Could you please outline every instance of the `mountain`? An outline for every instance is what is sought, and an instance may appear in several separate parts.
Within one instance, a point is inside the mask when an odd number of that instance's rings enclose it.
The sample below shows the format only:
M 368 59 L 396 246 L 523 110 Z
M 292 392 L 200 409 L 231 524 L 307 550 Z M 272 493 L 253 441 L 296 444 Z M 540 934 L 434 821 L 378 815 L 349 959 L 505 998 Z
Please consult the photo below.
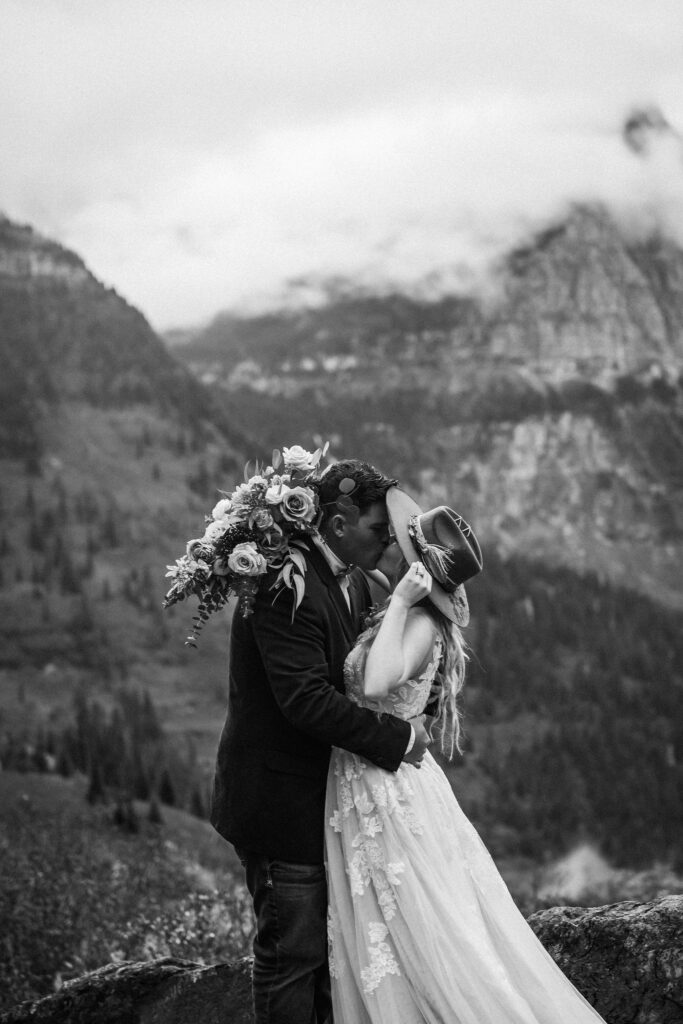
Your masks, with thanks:
M 447 296 L 431 303 L 402 295 L 338 294 L 323 306 L 245 317 L 223 313 L 186 345 L 175 349 L 203 382 L 215 388 L 266 452 L 273 437 L 331 439 L 333 455 L 360 454 L 399 478 L 425 507 L 446 501 L 475 526 L 484 550 L 484 573 L 469 584 L 471 661 L 465 693 L 466 757 L 447 769 L 459 797 L 497 856 L 544 858 L 591 839 L 616 863 L 679 862 L 683 854 L 683 725 L 679 708 L 683 690 L 683 252 L 666 236 L 631 239 L 604 208 L 583 206 L 508 254 L 486 294 Z
M 30 740 L 38 726 L 62 727 L 72 714 L 74 695 L 81 689 L 105 696 L 121 685 L 150 692 L 165 720 L 181 724 L 183 748 L 199 733 L 198 755 L 208 767 L 216 741 L 213 733 L 225 678 L 225 630 L 207 638 L 201 663 L 182 647 L 192 612 L 187 608 L 162 612 L 165 566 L 181 554 L 188 538 L 203 529 L 205 511 L 213 505 L 219 488 L 232 486 L 254 446 L 231 420 L 229 411 L 169 351 L 138 310 L 96 280 L 78 256 L 29 228 L 4 218 L 0 222 L 0 499 L 0 746 L 7 733 Z
M 331 440 L 333 455 L 362 454 L 397 476 L 424 504 L 449 501 L 473 523 L 483 544 L 485 572 L 468 586 L 472 611 L 469 676 L 465 691 L 466 753 L 446 768 L 459 798 L 496 856 L 530 871 L 587 840 L 624 868 L 683 864 L 683 781 L 681 539 L 682 399 L 680 377 L 683 276 L 681 251 L 664 237 L 630 242 L 604 210 L 581 208 L 507 256 L 488 295 L 464 295 L 428 302 L 402 295 L 339 294 L 321 307 L 248 318 L 225 314 L 171 354 L 138 312 L 93 277 L 78 257 L 20 224 L 0 222 L 0 355 L 8 370 L 0 411 L 0 741 L 0 751 L 35 744 L 37 730 L 68 733 L 76 697 L 85 692 L 97 697 L 100 724 L 113 721 L 120 688 L 149 694 L 181 765 L 196 761 L 209 776 L 225 704 L 226 615 L 206 626 L 198 653 L 182 647 L 193 610 L 183 606 L 161 613 L 165 568 L 199 530 L 218 490 L 238 483 L 246 457 L 267 457 L 275 445 Z
M 229 426 L 217 405 L 207 407 L 207 393 L 170 354 L 137 309 L 95 279 L 78 256 L 32 230 L 0 216 L 0 355 L 3 367 L 1 388 L 0 453 L 9 456 L 38 456 L 45 450 L 44 435 L 53 429 L 45 423 L 55 409 L 64 409 L 68 402 L 86 402 L 91 408 L 108 409 L 153 405 L 158 412 L 196 434 L 210 423 L 227 432 Z
M 396 475 L 426 504 L 449 500 L 500 550 L 599 574 L 677 607 L 683 607 L 683 389 L 683 251 L 663 236 L 631 242 L 603 208 L 576 207 L 567 218 L 509 254 L 497 271 L 494 297 L 460 296 L 425 303 L 400 295 L 343 297 L 319 308 L 249 318 L 221 315 L 188 344 L 175 350 L 204 382 L 221 387 L 244 425 L 266 446 L 273 434 L 330 436 L 335 453 L 361 453 Z

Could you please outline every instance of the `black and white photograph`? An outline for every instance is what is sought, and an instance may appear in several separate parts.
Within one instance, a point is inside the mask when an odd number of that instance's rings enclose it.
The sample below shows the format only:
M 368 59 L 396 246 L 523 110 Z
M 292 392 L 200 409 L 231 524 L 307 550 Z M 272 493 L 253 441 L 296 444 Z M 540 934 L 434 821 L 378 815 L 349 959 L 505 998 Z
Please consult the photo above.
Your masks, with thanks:
M 683 6 L 675 0 L 0 0 L 0 1024 L 683 1024 Z

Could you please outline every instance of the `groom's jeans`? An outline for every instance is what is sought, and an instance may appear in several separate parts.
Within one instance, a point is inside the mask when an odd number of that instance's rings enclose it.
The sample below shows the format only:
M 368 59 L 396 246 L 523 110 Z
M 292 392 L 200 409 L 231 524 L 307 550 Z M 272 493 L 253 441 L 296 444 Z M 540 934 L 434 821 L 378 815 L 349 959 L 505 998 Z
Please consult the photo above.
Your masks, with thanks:
M 249 851 L 237 850 L 246 872 L 247 885 L 253 900 L 257 928 L 254 944 L 253 991 L 256 1024 L 325 1024 L 332 1021 L 330 985 L 327 948 L 327 889 L 324 865 L 296 864 L 270 858 Z

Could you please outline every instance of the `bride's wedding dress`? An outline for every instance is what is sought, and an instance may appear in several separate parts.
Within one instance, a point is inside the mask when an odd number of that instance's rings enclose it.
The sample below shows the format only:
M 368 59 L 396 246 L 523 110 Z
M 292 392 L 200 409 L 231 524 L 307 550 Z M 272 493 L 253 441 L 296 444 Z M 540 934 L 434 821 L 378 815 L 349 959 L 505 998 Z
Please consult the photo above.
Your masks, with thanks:
M 335 1024 L 594 1024 L 603 1020 L 553 962 L 518 910 L 481 839 L 460 808 L 445 775 L 428 752 L 420 769 L 403 764 L 394 775 L 348 752 L 334 748 L 331 759 L 326 802 L 326 857 L 328 874 L 330 963 Z M 408 719 L 424 710 L 441 653 L 439 639 L 431 663 L 419 678 L 407 682 L 379 702 L 363 697 L 363 670 L 369 644 L 361 639 L 346 660 L 345 675 L 348 696 L 358 703 Z

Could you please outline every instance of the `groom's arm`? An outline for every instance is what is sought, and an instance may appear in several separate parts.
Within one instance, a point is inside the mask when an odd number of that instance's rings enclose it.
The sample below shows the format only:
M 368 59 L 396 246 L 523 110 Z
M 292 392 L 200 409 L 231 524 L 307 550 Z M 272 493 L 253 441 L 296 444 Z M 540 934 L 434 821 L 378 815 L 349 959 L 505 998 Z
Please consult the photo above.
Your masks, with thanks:
M 282 713 L 294 727 L 324 743 L 344 748 L 365 758 L 388 770 L 396 770 L 404 757 L 412 734 L 410 723 L 390 715 L 378 715 L 372 710 L 360 707 L 336 690 L 329 680 L 330 668 L 327 661 L 325 632 L 323 620 L 309 597 L 305 596 L 292 621 L 292 596 L 286 591 L 273 602 L 271 592 L 257 597 L 252 622 L 255 638 L 274 697 Z

